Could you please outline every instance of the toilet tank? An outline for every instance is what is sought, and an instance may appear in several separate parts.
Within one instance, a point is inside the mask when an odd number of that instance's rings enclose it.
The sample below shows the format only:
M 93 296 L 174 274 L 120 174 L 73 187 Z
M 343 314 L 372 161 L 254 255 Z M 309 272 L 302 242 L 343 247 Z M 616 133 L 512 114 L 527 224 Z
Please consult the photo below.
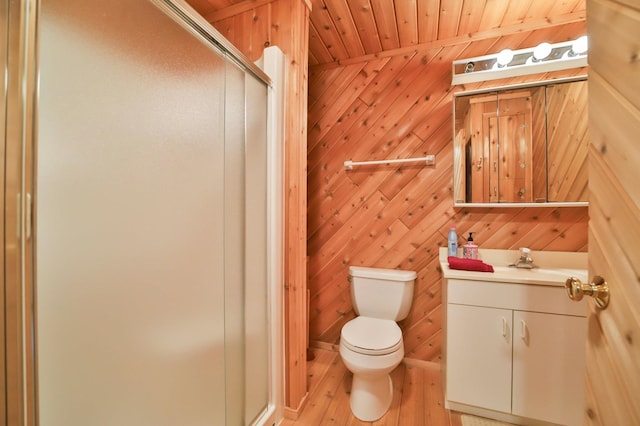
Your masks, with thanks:
M 415 271 L 398 270 L 351 266 L 349 270 L 351 285 L 351 296 L 354 309 L 357 315 L 397 321 L 404 319 L 408 314 L 411 306 L 415 279 L 417 275 Z

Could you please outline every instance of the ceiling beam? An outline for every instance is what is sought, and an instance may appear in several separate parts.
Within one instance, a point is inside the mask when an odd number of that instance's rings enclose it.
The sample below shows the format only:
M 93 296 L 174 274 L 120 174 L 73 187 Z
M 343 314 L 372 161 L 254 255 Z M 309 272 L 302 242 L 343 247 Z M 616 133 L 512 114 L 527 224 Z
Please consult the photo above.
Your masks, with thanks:
M 238 15 L 273 2 L 275 0 L 245 0 L 244 2 L 238 3 L 228 7 L 212 12 L 205 14 L 204 17 L 208 22 L 212 23 Z
M 208 22 L 212 23 L 245 13 L 251 10 L 273 2 L 278 0 L 247 0 L 216 11 L 205 14 L 204 17 Z M 303 1 L 311 11 L 311 0 L 303 0 Z
M 377 53 L 322 64 L 314 65 L 310 67 L 312 71 L 320 71 L 373 60 L 399 55 L 424 51 L 432 49 L 477 41 L 519 33 L 579 22 L 586 21 L 586 11 L 580 11 L 557 16 L 550 18 L 544 18 L 508 26 L 491 29 L 445 39 L 388 50 Z

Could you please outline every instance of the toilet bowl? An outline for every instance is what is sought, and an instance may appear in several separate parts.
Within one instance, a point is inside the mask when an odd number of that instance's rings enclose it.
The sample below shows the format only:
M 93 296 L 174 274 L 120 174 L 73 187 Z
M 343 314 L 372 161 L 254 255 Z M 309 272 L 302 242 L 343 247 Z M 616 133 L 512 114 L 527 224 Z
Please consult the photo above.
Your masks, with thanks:
M 396 321 L 403 319 L 407 316 L 411 305 L 414 283 L 416 276 L 415 271 L 410 271 L 357 267 L 350 267 L 351 295 L 355 313 L 360 315 L 343 325 L 339 349 L 344 364 L 353 375 L 350 404 L 353 415 L 363 421 L 375 421 L 382 417 L 390 407 L 393 396 L 393 386 L 390 374 L 400 363 L 404 356 L 402 332 Z
M 404 356 L 404 350 L 401 330 L 394 321 L 360 316 L 345 324 L 342 330 L 339 350 L 343 361 L 348 370 L 353 373 L 353 377 L 350 400 L 351 410 L 356 417 L 363 421 L 375 421 L 382 417 L 390 407 L 393 396 L 393 384 L 389 373 L 399 365 Z

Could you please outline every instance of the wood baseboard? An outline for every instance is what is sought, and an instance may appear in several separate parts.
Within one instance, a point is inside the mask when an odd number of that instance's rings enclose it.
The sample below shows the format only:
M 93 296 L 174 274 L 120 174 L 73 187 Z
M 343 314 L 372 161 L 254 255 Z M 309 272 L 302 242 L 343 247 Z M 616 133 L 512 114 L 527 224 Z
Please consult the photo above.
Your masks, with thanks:
M 321 349 L 336 352 L 340 351 L 339 350 L 339 345 L 320 341 L 312 340 L 309 343 L 309 347 L 314 348 Z
M 283 411 L 284 418 L 291 420 L 297 420 L 304 409 L 308 400 L 309 394 L 308 391 L 301 400 L 300 405 L 296 408 L 284 407 L 284 413 Z
M 420 360 L 419 359 L 407 358 L 403 358 L 403 363 L 407 365 L 407 366 L 425 368 L 439 371 L 441 369 L 441 365 L 439 362 Z

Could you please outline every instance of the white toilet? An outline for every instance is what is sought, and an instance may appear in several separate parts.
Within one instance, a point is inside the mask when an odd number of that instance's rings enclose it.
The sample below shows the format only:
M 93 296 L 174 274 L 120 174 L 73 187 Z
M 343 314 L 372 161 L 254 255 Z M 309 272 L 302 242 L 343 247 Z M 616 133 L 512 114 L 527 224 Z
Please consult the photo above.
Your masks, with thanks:
M 353 374 L 350 404 L 353 414 L 362 421 L 375 421 L 384 415 L 389 408 L 392 400 L 393 388 L 389 373 L 400 364 L 404 355 L 402 332 L 396 322 L 405 318 L 411 308 L 416 271 L 410 271 L 357 267 L 351 266 L 349 270 L 352 302 L 355 311 L 358 316 L 344 325 L 341 331 L 340 354 L 345 365 Z

